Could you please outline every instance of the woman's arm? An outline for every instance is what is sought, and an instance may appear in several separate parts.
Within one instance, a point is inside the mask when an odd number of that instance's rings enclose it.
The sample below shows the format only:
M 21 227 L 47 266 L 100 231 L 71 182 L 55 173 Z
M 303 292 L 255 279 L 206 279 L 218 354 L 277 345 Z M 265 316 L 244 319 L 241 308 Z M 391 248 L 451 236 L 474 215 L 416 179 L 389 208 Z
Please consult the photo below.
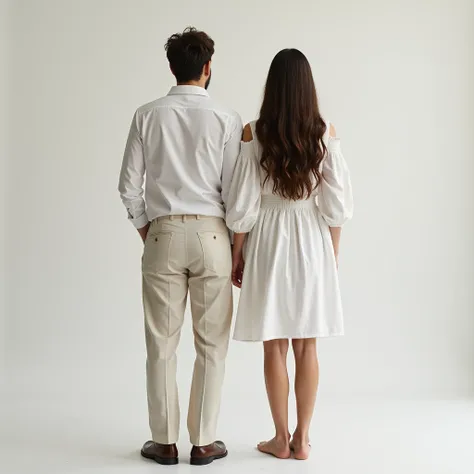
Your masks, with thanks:
M 242 255 L 245 239 L 247 235 L 246 233 L 235 233 L 234 235 L 233 250 L 233 255 Z
M 238 261 L 242 259 L 243 261 L 243 248 L 245 240 L 247 233 L 234 233 L 233 248 L 233 262 Z M 242 137 L 242 142 L 250 142 L 253 138 L 251 129 L 250 124 L 246 124 L 243 130 Z M 233 265 L 233 277 L 234 275 L 234 263 Z
M 331 227 L 329 228 L 333 245 L 335 258 L 336 259 L 336 263 L 338 263 L 339 248 L 341 233 L 342 228 L 340 227 Z
M 338 265 L 339 248 L 342 228 L 340 227 L 329 227 L 330 231 L 336 262 Z M 331 138 L 335 138 L 336 136 L 336 130 L 333 124 L 331 122 L 330 127 L 329 134 Z
M 232 261 L 232 281 L 235 286 L 239 288 L 241 287 L 243 275 L 244 266 L 243 255 L 243 248 L 247 234 L 245 233 L 235 233 L 234 236 L 233 250 Z

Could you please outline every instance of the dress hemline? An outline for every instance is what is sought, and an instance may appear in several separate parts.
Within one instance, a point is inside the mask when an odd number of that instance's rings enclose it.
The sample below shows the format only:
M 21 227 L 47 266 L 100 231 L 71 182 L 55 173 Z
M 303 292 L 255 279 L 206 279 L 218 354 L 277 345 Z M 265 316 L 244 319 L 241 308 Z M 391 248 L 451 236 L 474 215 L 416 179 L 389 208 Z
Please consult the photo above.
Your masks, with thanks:
M 252 338 L 248 337 L 241 337 L 234 335 L 233 340 L 241 342 L 265 342 L 273 340 L 282 339 L 303 339 L 322 338 L 326 338 L 343 336 L 345 332 L 341 332 L 327 333 L 319 333 L 311 335 L 297 335 L 287 336 L 277 335 L 269 337 Z

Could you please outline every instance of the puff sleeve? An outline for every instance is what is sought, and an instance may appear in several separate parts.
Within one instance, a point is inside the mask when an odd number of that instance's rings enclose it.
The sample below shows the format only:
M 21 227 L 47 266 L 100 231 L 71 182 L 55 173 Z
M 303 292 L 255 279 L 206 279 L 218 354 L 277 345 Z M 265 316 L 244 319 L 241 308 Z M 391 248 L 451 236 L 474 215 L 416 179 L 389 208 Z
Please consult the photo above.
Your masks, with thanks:
M 352 188 L 349 171 L 341 149 L 340 140 L 336 138 L 329 138 L 327 148 L 327 154 L 323 161 L 321 170 L 322 178 L 318 195 L 318 204 L 320 212 L 327 223 L 330 227 L 341 227 L 348 220 L 352 218 L 353 210 L 353 203 Z
M 241 142 L 241 150 L 234 171 L 230 188 L 226 216 L 226 222 L 229 229 L 236 233 L 246 233 L 251 231 L 256 222 L 260 208 L 261 194 L 261 190 L 259 168 L 259 164 L 256 157 L 256 152 L 253 140 L 249 142 Z

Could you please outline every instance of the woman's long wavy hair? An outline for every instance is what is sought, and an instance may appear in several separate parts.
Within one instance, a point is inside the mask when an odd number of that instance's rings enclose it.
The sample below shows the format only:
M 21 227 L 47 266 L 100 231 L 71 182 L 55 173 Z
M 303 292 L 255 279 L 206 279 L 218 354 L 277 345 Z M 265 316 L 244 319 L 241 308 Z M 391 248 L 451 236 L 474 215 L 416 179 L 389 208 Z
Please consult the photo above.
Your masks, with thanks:
M 274 183 L 273 193 L 290 200 L 308 199 L 321 180 L 320 165 L 326 153 L 323 137 L 326 130 L 326 125 L 320 114 L 315 86 L 310 65 L 304 54 L 295 49 L 286 49 L 279 52 L 272 61 L 269 71 L 259 118 L 256 124 L 257 137 L 262 146 L 261 166 Z

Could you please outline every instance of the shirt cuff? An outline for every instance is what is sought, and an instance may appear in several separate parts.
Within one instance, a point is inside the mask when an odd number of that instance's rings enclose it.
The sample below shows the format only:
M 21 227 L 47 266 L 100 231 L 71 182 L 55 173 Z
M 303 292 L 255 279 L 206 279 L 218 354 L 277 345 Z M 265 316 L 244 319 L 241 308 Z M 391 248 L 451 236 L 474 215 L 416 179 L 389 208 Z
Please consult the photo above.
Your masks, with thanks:
M 130 222 L 133 224 L 136 229 L 140 229 L 144 227 L 149 223 L 148 218 L 146 213 L 143 213 L 142 215 L 136 218 L 131 218 L 129 217 Z

